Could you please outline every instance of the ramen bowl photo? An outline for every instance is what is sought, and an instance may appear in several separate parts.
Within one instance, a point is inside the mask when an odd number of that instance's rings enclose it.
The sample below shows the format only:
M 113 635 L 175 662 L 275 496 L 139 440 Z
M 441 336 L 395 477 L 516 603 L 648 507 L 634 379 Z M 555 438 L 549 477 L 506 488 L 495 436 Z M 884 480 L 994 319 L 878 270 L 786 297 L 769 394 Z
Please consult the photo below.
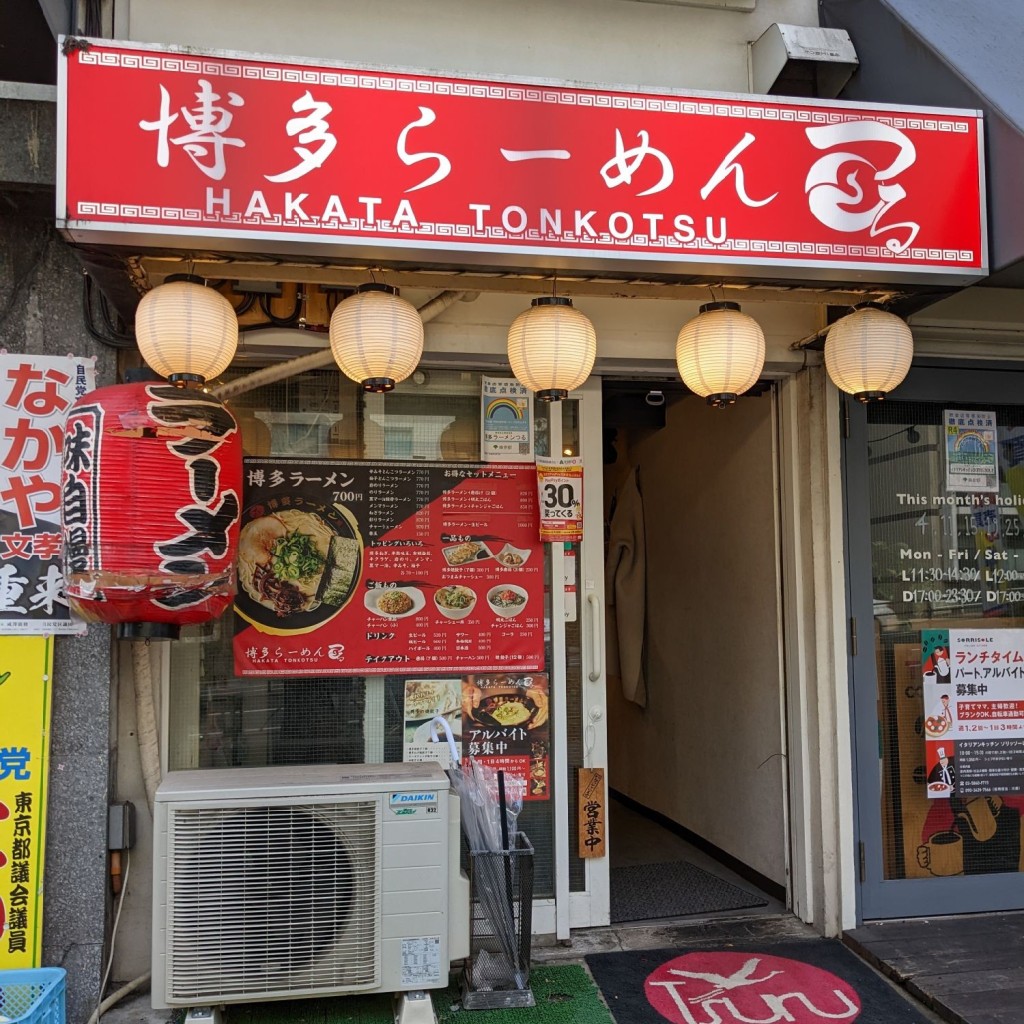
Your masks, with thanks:
M 490 589 L 487 594 L 487 601 L 492 610 L 497 616 L 510 618 L 518 615 L 525 608 L 528 598 L 527 591 L 521 587 L 513 585 L 499 585 Z
M 477 596 L 475 591 L 468 587 L 459 585 L 450 585 L 439 588 L 435 593 L 434 598 L 435 606 L 442 615 L 450 619 L 457 620 L 465 618 L 472 613 L 477 601 Z
M 238 549 L 238 591 L 234 606 L 241 617 L 261 631 L 278 634 L 308 632 L 337 614 L 355 594 L 362 570 L 362 543 L 353 517 L 341 507 L 310 503 L 304 508 L 268 509 L 264 504 L 253 506 L 243 512 Z

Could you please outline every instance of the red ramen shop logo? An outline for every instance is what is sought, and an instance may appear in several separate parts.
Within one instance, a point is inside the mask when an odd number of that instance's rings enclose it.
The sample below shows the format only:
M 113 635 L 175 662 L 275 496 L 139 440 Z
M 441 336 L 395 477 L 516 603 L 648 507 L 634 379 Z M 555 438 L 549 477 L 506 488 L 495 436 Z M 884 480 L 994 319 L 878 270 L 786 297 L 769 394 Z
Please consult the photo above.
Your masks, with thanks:
M 861 1005 L 855 990 L 841 979 L 822 969 L 800 961 L 751 953 L 714 951 L 688 954 L 662 964 L 645 981 L 645 994 L 650 1004 L 664 1017 L 675 1024 L 773 1024 L 780 1021 L 789 1024 L 816 1024 L 823 1021 L 854 1021 L 860 1015 Z

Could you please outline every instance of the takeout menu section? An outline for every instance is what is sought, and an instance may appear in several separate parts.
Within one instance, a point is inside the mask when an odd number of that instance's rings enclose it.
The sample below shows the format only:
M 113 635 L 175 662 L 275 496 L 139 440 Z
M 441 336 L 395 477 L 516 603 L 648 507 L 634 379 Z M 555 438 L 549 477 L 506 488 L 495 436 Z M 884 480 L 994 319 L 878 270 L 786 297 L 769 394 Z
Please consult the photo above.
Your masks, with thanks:
M 539 543 L 535 472 L 533 465 L 440 463 L 314 461 L 279 457 L 245 459 L 245 497 L 239 545 L 239 591 L 235 607 L 235 671 L 240 676 L 458 672 L 531 671 L 543 668 L 544 547 Z

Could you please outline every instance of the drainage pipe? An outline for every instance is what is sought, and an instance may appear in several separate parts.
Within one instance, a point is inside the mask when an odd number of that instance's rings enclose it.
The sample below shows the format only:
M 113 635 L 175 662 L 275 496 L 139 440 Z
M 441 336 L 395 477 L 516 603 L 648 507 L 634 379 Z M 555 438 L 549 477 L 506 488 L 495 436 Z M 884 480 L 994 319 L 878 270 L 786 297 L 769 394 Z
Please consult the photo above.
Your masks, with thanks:
M 147 802 L 152 818 L 156 791 L 161 779 L 161 771 L 156 713 L 156 700 L 150 649 L 148 641 L 133 641 L 131 649 L 135 698 L 136 722 L 140 760 Z
M 123 998 L 142 986 L 151 979 L 151 972 L 147 972 L 117 990 L 101 1002 L 99 1006 L 89 1019 L 88 1024 L 96 1024 L 104 1013 Z

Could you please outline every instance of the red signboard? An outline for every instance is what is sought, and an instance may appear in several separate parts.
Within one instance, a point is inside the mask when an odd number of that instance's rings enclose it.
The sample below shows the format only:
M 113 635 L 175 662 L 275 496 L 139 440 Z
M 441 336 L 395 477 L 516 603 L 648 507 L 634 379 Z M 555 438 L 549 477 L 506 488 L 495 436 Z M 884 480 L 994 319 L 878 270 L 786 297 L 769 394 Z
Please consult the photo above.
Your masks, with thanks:
M 533 671 L 544 667 L 544 550 L 537 540 L 538 522 L 533 466 L 496 464 L 314 461 L 282 457 L 245 459 L 246 501 L 239 543 L 239 589 L 236 601 L 235 666 L 239 676 L 501 672 Z
M 574 267 L 634 267 L 648 261 L 653 269 L 791 278 L 966 282 L 986 272 L 980 112 L 661 91 L 638 93 L 511 79 L 489 81 L 287 60 L 247 59 L 151 46 L 85 41 L 61 59 L 58 223 L 73 239 L 211 247 L 222 250 L 328 251 L 398 259 L 457 257 L 463 264 L 536 266 L 536 257 Z

